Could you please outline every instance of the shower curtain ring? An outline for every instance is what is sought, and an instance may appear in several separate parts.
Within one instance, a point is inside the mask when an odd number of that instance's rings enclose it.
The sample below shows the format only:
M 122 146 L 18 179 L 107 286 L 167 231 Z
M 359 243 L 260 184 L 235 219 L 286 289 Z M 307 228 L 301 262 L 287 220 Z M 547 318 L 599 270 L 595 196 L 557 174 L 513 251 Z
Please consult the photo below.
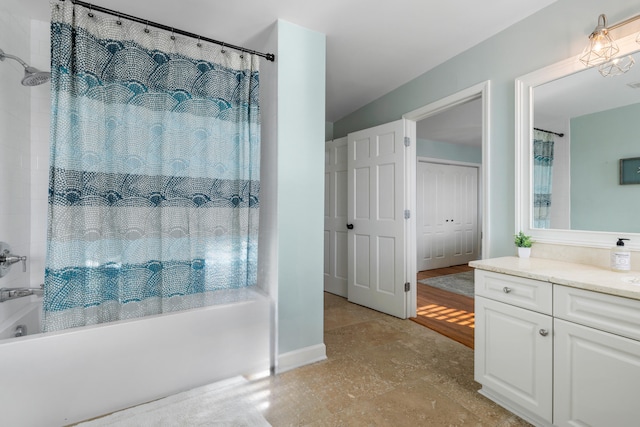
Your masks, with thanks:
M 148 28 L 148 22 L 147 20 L 144 31 L 145 33 L 149 33 L 150 32 Z
M 122 22 L 120 18 L 120 16 L 118 13 L 116 23 L 118 25 L 122 25 Z
M 201 39 L 200 35 L 198 38 L 197 47 L 202 47 L 202 45 L 200 41 L 200 37 Z
M 94 16 L 94 14 L 92 12 L 92 5 L 90 5 L 89 8 L 88 16 L 91 18 L 95 17 Z
M 175 41 L 176 37 L 175 39 L 174 30 L 172 27 L 171 39 L 171 40 Z
M 221 53 L 224 53 L 222 54 L 226 53 L 225 46 L 225 45 L 223 42 L 222 45 Z

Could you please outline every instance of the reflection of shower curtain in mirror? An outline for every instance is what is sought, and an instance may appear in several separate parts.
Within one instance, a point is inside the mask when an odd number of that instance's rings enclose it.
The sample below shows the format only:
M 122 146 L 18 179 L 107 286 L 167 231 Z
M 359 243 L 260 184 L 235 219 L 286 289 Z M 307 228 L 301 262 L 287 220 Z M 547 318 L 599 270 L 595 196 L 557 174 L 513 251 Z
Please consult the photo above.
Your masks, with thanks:
M 533 145 L 533 193 L 534 201 L 533 228 L 550 228 L 550 215 L 552 192 L 552 174 L 554 143 L 553 134 L 538 130 L 534 130 Z
M 52 1 L 52 132 L 47 259 L 44 305 L 44 330 L 49 331 L 198 307 L 216 302 L 217 290 L 245 288 L 256 285 L 258 219 L 259 155 L 258 56 L 230 51 L 221 52 L 221 47 L 165 32 L 94 11 L 91 18 L 88 9 L 68 1 Z

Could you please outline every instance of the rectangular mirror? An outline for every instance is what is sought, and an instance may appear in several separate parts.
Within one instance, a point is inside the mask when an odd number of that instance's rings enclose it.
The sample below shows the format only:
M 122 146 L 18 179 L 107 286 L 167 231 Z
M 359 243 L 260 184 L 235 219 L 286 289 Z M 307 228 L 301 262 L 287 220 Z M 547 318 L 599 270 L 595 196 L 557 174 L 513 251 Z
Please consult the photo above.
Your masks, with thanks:
M 640 210 L 640 185 L 620 185 L 620 159 L 640 157 L 640 64 L 621 76 L 602 77 L 597 68 L 585 69 L 575 56 L 566 60 L 516 79 L 516 170 L 517 186 L 516 227 L 535 237 L 535 241 L 593 246 L 612 246 L 618 237 L 631 238 L 631 246 L 640 247 L 640 222 L 637 218 Z M 640 61 L 639 45 L 635 42 L 635 35 L 618 41 L 621 56 L 633 55 L 636 61 Z

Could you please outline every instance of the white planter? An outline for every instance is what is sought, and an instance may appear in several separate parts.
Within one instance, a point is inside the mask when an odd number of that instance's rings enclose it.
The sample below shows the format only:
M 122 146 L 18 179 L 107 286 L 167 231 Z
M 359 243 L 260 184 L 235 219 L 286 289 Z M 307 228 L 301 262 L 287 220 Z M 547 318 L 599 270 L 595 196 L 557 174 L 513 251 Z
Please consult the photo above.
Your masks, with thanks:
M 518 256 L 521 258 L 529 258 L 531 253 L 531 248 L 518 247 Z

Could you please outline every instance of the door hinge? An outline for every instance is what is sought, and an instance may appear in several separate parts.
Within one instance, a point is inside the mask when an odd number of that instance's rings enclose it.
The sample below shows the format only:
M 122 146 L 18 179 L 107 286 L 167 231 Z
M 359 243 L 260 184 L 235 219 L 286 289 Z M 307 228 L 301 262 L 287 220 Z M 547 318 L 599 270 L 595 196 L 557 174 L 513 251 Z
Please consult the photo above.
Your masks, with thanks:
M 408 210 L 404 210 L 404 218 L 406 219 L 410 219 L 410 210 L 406 209 Z
M 411 142 L 410 137 L 406 136 L 404 138 L 404 143 L 405 147 L 409 147 Z
M 404 290 L 405 292 L 409 292 L 410 290 L 410 282 L 406 282 L 404 285 Z

